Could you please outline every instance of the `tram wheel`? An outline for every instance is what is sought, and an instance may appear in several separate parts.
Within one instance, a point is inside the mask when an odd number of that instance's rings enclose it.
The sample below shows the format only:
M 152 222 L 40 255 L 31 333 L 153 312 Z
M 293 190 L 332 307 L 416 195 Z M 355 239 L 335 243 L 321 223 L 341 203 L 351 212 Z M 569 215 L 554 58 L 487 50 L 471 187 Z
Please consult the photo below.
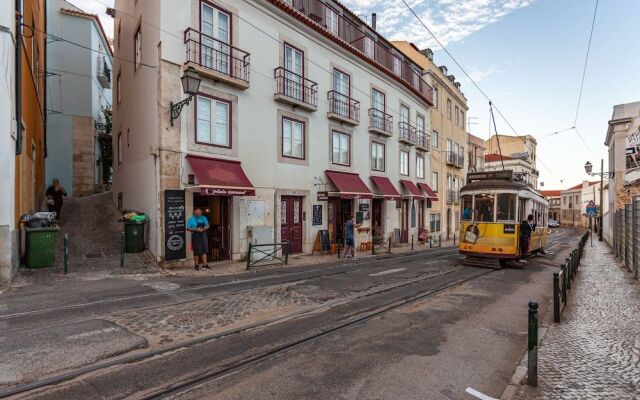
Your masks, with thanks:
M 501 268 L 503 268 L 507 266 L 508 260 L 506 259 L 499 259 L 499 264 Z

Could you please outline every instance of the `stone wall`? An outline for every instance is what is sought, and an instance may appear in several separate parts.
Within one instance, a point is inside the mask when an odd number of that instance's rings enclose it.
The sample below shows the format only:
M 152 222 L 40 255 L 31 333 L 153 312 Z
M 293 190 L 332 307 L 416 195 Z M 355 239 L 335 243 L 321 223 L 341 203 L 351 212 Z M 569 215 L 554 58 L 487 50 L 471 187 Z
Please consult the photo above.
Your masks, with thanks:
M 75 196 L 84 196 L 94 193 L 95 154 L 94 121 L 92 117 L 85 117 L 75 116 L 73 119 L 73 179 L 73 191 Z

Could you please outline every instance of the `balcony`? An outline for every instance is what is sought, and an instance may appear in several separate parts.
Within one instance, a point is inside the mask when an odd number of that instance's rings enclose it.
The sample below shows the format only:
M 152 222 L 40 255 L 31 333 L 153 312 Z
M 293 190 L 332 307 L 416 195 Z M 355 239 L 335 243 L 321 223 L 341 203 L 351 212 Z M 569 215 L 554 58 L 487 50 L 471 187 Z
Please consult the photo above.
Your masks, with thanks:
M 328 92 L 327 96 L 329 105 L 329 110 L 327 114 L 328 118 L 354 126 L 359 124 L 360 116 L 360 103 L 355 99 L 332 90 Z
M 416 128 L 410 124 L 406 122 L 399 122 L 399 141 L 403 143 L 414 145 L 416 141 Z
M 97 78 L 103 88 L 108 89 L 111 87 L 111 70 L 108 64 L 105 56 L 97 56 Z
M 368 109 L 369 121 L 369 126 L 368 128 L 369 132 L 387 136 L 393 136 L 393 116 L 385 113 L 384 112 L 374 108 Z
M 424 131 L 416 130 L 415 141 L 416 148 L 420 150 L 429 151 L 430 143 L 429 136 Z
M 274 100 L 281 102 L 310 111 L 317 111 L 317 83 L 305 78 L 300 75 L 287 70 L 283 67 L 279 67 L 274 70 L 274 77 L 276 81 L 276 91 L 274 94 Z
M 464 166 L 464 155 L 462 154 L 457 154 L 456 152 L 452 151 L 448 151 L 446 154 L 446 164 L 450 166 L 453 166 L 457 168 L 463 168 Z
M 190 28 L 184 31 L 184 39 L 186 46 L 186 60 L 185 65 L 188 67 L 193 67 L 201 76 L 210 78 L 216 82 L 222 82 L 234 87 L 241 89 L 248 89 L 250 85 L 249 83 L 250 69 L 250 54 L 244 51 L 196 30 Z
M 287 6 L 281 4 L 281 8 L 290 9 L 292 14 L 300 13 L 317 24 L 321 28 L 325 30 L 331 35 L 339 39 L 338 41 L 342 46 L 356 50 L 364 57 L 388 74 L 397 77 L 407 85 L 417 92 L 428 104 L 433 105 L 433 89 L 422 78 L 422 69 L 402 56 L 386 39 L 377 34 L 361 21 L 354 18 L 346 18 L 319 0 L 289 0 Z M 332 17 L 327 18 L 328 14 Z M 327 12 L 330 8 L 331 12 Z
M 458 203 L 460 196 L 460 195 L 459 191 L 453 190 L 447 190 L 447 203 L 449 204 L 454 203 Z

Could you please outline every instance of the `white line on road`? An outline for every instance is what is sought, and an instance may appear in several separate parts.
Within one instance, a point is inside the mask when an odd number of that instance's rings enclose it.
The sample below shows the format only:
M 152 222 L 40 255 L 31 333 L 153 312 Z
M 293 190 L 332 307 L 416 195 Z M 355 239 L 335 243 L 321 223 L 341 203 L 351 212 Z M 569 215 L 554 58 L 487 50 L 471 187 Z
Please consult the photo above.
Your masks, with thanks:
M 470 387 L 468 387 L 465 391 L 465 392 L 474 396 L 479 399 L 484 400 L 499 400 L 486 395 L 485 395 L 478 391 Z
M 369 274 L 369 276 L 380 276 L 389 274 L 406 270 L 406 268 L 394 268 L 396 269 L 385 270 L 387 271 L 382 271 L 377 273 Z
M 90 331 L 66 337 L 67 340 L 75 340 L 80 339 L 105 333 L 120 331 L 121 329 L 122 328 L 115 327 L 111 327 L 109 328 L 105 328 L 103 329 Z

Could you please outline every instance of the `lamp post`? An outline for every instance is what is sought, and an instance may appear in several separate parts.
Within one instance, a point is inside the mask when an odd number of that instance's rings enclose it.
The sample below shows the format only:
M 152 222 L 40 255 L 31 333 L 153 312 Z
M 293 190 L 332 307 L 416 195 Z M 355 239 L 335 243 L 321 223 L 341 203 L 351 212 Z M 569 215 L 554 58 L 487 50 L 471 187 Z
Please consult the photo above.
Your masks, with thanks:
M 601 172 L 592 172 L 594 166 L 588 161 L 584 164 L 585 171 L 588 175 L 593 176 L 600 176 L 600 199 L 599 220 L 600 220 L 598 233 L 599 237 L 598 240 L 601 241 L 603 240 L 603 186 L 604 177 L 607 176 L 608 179 L 614 178 L 616 172 L 604 172 L 604 161 L 605 160 L 601 159 Z
M 174 104 L 172 101 L 170 104 L 170 121 L 172 127 L 173 125 L 173 121 L 179 117 L 182 110 L 184 106 L 188 105 L 193 98 L 193 96 L 197 94 L 199 90 L 201 79 L 197 72 L 193 68 L 189 68 L 183 73 L 185 74 L 181 77 L 181 81 L 184 93 L 188 95 L 186 99 Z

